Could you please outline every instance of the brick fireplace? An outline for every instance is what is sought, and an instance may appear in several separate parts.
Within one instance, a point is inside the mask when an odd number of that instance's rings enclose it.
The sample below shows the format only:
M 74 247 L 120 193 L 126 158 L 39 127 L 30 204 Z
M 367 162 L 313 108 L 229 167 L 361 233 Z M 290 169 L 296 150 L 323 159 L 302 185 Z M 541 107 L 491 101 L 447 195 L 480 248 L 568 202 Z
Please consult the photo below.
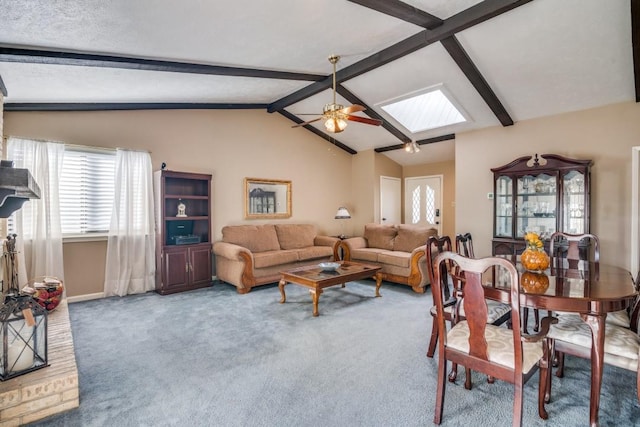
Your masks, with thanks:
M 49 366 L 38 370 L 0 383 L 0 427 L 18 426 L 32 422 L 78 407 L 79 401 L 78 374 L 70 325 L 67 301 L 63 300 L 57 308 L 48 314 L 48 354 Z

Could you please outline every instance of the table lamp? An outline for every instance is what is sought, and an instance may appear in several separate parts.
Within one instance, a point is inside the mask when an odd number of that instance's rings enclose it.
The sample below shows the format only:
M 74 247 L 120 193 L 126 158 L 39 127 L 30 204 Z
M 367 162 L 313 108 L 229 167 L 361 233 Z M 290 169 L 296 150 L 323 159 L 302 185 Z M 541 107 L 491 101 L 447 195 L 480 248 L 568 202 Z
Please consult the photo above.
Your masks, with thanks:
M 335 216 L 335 220 L 336 219 L 344 220 L 352 218 L 347 208 L 343 207 L 339 207 Z M 346 237 L 344 233 L 344 222 L 342 222 L 341 229 L 341 233 L 339 237 L 343 239 Z

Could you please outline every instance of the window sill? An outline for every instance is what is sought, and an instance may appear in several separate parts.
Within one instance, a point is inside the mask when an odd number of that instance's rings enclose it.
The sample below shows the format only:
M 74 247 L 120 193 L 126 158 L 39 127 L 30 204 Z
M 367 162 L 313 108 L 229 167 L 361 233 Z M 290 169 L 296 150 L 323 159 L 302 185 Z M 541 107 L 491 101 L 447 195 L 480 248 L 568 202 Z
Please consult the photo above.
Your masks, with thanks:
M 63 236 L 63 244 L 66 243 L 93 242 L 92 241 L 108 241 L 108 233 L 93 233 L 91 234 L 68 234 Z

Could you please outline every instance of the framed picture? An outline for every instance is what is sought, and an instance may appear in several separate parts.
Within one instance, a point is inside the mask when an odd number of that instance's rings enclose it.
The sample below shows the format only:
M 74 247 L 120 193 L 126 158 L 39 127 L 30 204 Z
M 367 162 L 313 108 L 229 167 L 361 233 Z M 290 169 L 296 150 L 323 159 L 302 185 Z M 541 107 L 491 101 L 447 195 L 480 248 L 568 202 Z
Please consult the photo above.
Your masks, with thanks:
M 245 178 L 244 183 L 245 207 L 245 219 L 264 219 L 287 218 L 291 217 L 292 213 L 292 198 L 291 181 L 253 178 Z

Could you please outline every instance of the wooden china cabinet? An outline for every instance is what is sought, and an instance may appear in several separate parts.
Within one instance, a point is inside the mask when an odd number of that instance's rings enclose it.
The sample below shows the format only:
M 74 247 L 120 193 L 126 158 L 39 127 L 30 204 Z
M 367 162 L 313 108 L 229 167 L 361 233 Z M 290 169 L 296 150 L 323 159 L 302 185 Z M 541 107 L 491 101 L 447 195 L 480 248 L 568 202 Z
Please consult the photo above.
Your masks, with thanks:
M 211 204 L 211 175 L 163 170 L 154 172 L 154 193 L 156 201 L 156 291 L 162 295 L 204 287 L 212 285 L 211 236 L 211 218 L 210 214 Z
M 590 169 L 593 161 L 567 158 L 552 154 L 544 154 L 540 156 L 536 155 L 521 157 L 505 165 L 491 169 L 494 175 L 494 209 L 492 251 L 494 255 L 520 254 L 525 248 L 524 233 L 532 231 L 538 233 L 544 240 L 547 251 L 551 234 L 557 231 L 573 234 L 590 233 Z

